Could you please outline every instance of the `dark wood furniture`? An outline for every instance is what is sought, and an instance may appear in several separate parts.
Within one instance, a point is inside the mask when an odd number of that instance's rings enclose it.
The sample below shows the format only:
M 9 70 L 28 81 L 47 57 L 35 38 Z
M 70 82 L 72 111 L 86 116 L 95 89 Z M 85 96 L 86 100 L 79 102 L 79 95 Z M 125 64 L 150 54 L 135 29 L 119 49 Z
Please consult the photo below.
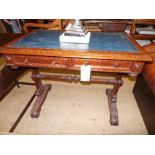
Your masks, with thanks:
M 16 70 L 15 70 L 8 66 L 4 66 L 0 72 L 0 100 L 2 100 L 7 93 L 15 86 L 17 81 L 16 81 L 19 77 L 20 76 L 26 71 L 26 70 L 27 69 L 22 67 Z M 22 35 L 20 34 L 16 34 L 0 33 L 0 46 L 4 45 L 5 43 L 14 39 Z
M 95 31 L 110 32 L 125 32 L 126 29 L 128 25 L 132 25 L 133 21 L 134 20 L 128 19 L 87 19 L 83 20 L 83 25 L 88 28 L 89 31 Z
M 32 67 L 32 78 L 36 85 L 36 100 L 31 111 L 31 117 L 39 117 L 40 111 L 47 94 L 51 87 L 50 85 L 43 85 L 41 80 L 47 79 L 56 80 L 79 81 L 81 77 L 77 76 L 43 75 L 39 73 L 38 68 L 44 68 L 74 70 L 80 70 L 81 65 L 91 65 L 91 71 L 104 72 L 116 74 L 114 79 L 97 78 L 91 77 L 90 82 L 94 83 L 109 84 L 113 85 L 113 89 L 107 89 L 106 92 L 108 99 L 110 114 L 110 121 L 111 125 L 119 125 L 117 106 L 116 104 L 117 100 L 117 94 L 119 89 L 123 84 L 120 73 L 125 73 L 132 77 L 136 77 L 141 71 L 145 62 L 153 60 L 138 43 L 131 37 L 124 33 L 114 33 L 92 32 L 89 44 L 77 44 L 59 43 L 59 37 L 62 33 L 62 31 L 36 31 L 25 35 L 0 48 L 0 51 L 4 56 L 7 65 L 15 69 L 19 67 Z
M 142 73 L 148 84 L 150 88 L 154 95 L 155 95 L 155 43 L 150 43 L 150 44 L 143 46 L 146 50 L 153 58 L 153 62 L 147 63 L 146 63 L 142 72 Z
M 17 79 L 28 69 L 24 68 L 20 68 L 16 70 L 13 69 L 8 66 L 4 66 L 0 72 L 0 101 L 7 95 L 16 84 L 18 85 Z
M 144 122 L 147 130 L 148 132 L 148 134 L 154 135 L 155 133 L 155 120 L 154 122 L 155 118 L 155 96 L 151 90 L 147 82 L 142 74 L 140 74 L 137 79 L 135 85 L 133 89 L 133 93 L 134 95 L 138 106 Z
M 154 62 L 146 63 L 144 66 L 142 73 L 138 77 L 135 84 L 133 91 L 134 95 L 138 105 L 143 118 L 145 124 L 149 134 L 155 134 L 155 97 L 155 61 L 152 61 Z M 154 59 L 155 60 L 155 43 L 150 43 L 152 44 L 145 45 L 144 47 L 148 52 Z
M 134 20 L 131 26 L 130 33 L 130 34 L 134 39 L 139 40 L 152 40 L 150 41 L 155 40 L 155 34 L 143 34 L 145 33 L 140 34 L 137 32 L 137 28 L 140 26 L 143 27 L 141 26 L 145 27 L 150 26 L 154 27 L 155 25 L 155 19 L 134 19 Z
M 0 46 L 1 46 L 9 41 L 10 41 L 22 35 L 23 34 L 11 33 L 0 33 Z
M 53 30 L 51 29 L 57 30 L 61 30 L 62 28 L 62 23 L 61 19 L 55 19 L 51 20 L 48 20 L 48 23 L 44 23 L 44 20 L 39 20 L 38 23 L 28 22 L 27 22 L 23 25 L 23 29 L 25 33 L 28 33 L 29 32 L 31 28 L 35 28 L 36 30 L 36 28 L 48 30 Z

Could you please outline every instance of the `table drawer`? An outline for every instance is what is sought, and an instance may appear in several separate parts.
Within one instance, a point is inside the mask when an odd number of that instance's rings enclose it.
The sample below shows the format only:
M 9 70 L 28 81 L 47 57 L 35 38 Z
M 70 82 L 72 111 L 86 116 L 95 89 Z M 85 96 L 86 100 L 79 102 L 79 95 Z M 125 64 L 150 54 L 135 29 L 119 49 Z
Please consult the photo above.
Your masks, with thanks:
M 86 65 L 91 65 L 92 70 L 106 71 L 109 70 L 129 70 L 132 65 L 132 62 L 128 61 L 124 61 L 110 60 L 98 60 L 82 59 L 72 59 L 73 68 L 74 68 L 78 69 L 81 65 L 85 64 Z
M 13 63 L 11 64 L 19 66 L 38 67 L 42 67 L 55 68 L 66 68 L 67 60 L 66 58 L 62 58 L 50 57 L 32 56 L 25 56 L 11 55 L 7 55 L 6 57 L 5 55 L 6 62 L 9 64 Z

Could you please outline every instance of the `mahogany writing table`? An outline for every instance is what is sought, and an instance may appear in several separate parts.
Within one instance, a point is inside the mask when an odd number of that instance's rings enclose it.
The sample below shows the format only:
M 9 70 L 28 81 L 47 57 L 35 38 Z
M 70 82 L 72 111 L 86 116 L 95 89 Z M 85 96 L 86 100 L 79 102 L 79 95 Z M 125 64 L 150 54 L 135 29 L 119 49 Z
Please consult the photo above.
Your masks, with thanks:
M 50 30 L 46 31 L 40 30 L 26 34 L 19 38 L 11 42 L 0 48 L 0 53 L 3 53 L 7 65 L 13 68 L 24 67 L 28 67 L 32 68 L 32 78 L 36 85 L 36 93 L 35 93 L 37 97 L 31 111 L 31 117 L 39 117 L 40 111 L 48 92 L 50 89 L 50 85 L 45 84 L 44 86 L 40 80 L 46 79 L 57 80 L 79 81 L 81 77 L 77 76 L 45 75 L 40 74 L 38 68 L 54 68 L 70 70 L 80 70 L 81 65 L 90 65 L 92 71 L 104 72 L 111 73 L 117 73 L 114 79 L 97 78 L 91 77 L 90 82 L 102 83 L 109 84 L 113 85 L 113 89 L 106 89 L 106 93 L 108 97 L 109 108 L 110 112 L 110 121 L 111 125 L 118 125 L 119 123 L 117 107 L 116 103 L 118 90 L 123 83 L 120 73 L 125 73 L 132 77 L 136 77 L 141 71 L 145 62 L 153 60 L 138 43 L 131 38 L 131 37 L 124 33 L 115 33 L 95 32 L 91 32 L 91 35 L 89 44 L 62 43 L 59 42 L 59 36 L 64 32 L 60 31 L 52 31 Z

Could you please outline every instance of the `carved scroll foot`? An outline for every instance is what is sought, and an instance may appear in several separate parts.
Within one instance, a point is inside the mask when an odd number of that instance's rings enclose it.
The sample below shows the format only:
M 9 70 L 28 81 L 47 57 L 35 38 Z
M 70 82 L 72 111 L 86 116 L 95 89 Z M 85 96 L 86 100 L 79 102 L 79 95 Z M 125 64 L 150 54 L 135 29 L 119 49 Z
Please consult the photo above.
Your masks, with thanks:
M 108 97 L 108 101 L 110 114 L 110 124 L 114 126 L 118 126 L 119 122 L 118 116 L 118 112 L 116 103 L 117 101 L 117 97 L 113 97 L 112 94 L 112 89 L 106 89 L 106 93 Z
M 108 101 L 110 114 L 110 124 L 114 126 L 118 126 L 119 122 L 118 116 L 117 103 L 117 94 L 119 89 L 123 84 L 123 82 L 120 75 L 116 74 L 115 79 L 115 83 L 113 85 L 113 89 L 106 89 L 106 93 L 108 97 Z
M 43 89 L 41 93 L 41 94 L 38 95 L 33 105 L 32 109 L 30 113 L 30 116 L 33 118 L 38 118 L 40 114 L 41 108 L 45 100 L 49 90 L 51 89 L 51 85 L 49 84 L 45 84 L 43 87 Z

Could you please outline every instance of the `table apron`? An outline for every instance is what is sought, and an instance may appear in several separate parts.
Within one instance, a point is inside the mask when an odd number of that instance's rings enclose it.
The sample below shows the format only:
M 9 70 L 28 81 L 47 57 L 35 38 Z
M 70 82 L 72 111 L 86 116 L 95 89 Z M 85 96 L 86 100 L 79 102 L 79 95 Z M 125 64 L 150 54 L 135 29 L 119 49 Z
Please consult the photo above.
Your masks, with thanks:
M 90 65 L 92 71 L 107 72 L 127 73 L 132 74 L 138 75 L 141 71 L 143 67 L 144 63 L 144 62 L 139 61 L 119 60 L 113 60 L 99 59 L 95 59 L 75 58 L 68 58 L 54 57 L 40 56 L 36 56 L 18 55 L 4 55 L 5 61 L 6 59 L 6 64 L 15 68 L 18 67 L 29 67 L 48 68 L 66 69 L 71 70 L 80 70 L 81 65 Z

